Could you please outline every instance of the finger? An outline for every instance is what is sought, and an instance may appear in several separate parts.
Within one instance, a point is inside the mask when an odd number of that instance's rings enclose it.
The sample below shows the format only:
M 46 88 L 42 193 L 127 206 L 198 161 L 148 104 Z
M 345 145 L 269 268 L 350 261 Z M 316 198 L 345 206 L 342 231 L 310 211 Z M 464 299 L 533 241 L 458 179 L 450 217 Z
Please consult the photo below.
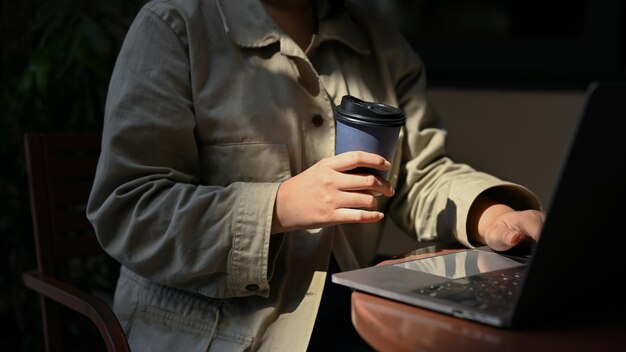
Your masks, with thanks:
M 505 246 L 508 247 L 507 249 L 517 245 L 524 237 L 525 236 L 516 231 L 511 231 L 513 232 L 506 233 L 504 236 L 504 241 L 503 241 Z
M 501 221 L 487 233 L 485 237 L 488 245 L 495 250 L 507 250 L 520 244 L 524 239 L 529 238 L 537 241 L 540 236 L 541 230 L 543 226 L 545 216 L 542 212 L 535 210 L 528 210 L 524 211 L 518 211 L 506 213 L 500 216 Z
M 358 209 L 354 209 L 342 208 L 336 210 L 334 216 L 337 224 L 340 223 L 370 223 L 377 222 L 383 219 L 385 215 L 381 212 L 375 211 L 369 211 Z
M 367 209 L 371 210 L 375 209 L 377 204 L 376 197 L 368 193 L 360 192 L 354 191 L 356 192 L 344 192 L 337 200 L 337 208 L 346 208 L 363 209 Z
M 522 220 L 520 226 L 521 232 L 525 235 L 537 240 L 539 239 L 545 220 L 545 216 L 542 212 L 534 210 L 523 211 Z
M 343 153 L 327 159 L 327 165 L 337 171 L 347 171 L 359 167 L 365 167 L 380 170 L 388 170 L 391 166 L 390 162 L 379 155 L 371 153 L 359 151 L 352 151 Z
M 500 231 L 494 236 L 487 237 L 487 242 L 488 246 L 494 250 L 499 251 L 505 251 L 510 249 L 516 245 L 522 240 L 523 236 L 517 230 L 508 230 L 504 231 Z
M 513 247 L 520 242 L 523 236 L 520 230 L 517 226 L 513 226 L 505 221 L 498 221 L 495 226 L 489 227 L 484 237 L 487 245 L 491 248 L 497 251 L 504 251 Z
M 339 189 L 347 191 L 366 191 L 374 196 L 383 195 L 389 197 L 393 196 L 395 192 L 388 181 L 371 174 L 341 174 L 337 179 L 337 185 Z

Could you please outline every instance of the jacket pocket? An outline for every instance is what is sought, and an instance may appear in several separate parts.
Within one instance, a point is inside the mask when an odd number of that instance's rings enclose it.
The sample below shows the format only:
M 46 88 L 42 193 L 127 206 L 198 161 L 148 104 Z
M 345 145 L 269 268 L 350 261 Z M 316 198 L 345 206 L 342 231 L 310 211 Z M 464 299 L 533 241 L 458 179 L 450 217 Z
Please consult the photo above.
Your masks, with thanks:
M 253 142 L 249 143 L 217 144 L 200 146 L 200 157 L 202 165 L 202 171 L 203 183 L 210 185 L 225 186 L 235 182 L 280 182 L 289 178 L 291 173 L 287 146 L 282 143 L 260 142 Z
M 217 310 L 213 312 L 208 312 L 206 318 L 201 320 L 188 317 L 171 310 L 162 307 L 143 305 L 139 309 L 135 314 L 132 326 L 130 330 L 129 343 L 133 351 L 204 351 L 206 347 L 211 341 L 212 333 L 217 327 L 217 319 L 218 315 Z
M 133 351 L 167 352 L 176 351 L 195 351 L 202 352 L 206 351 L 233 352 L 243 352 L 249 349 L 253 341 L 253 337 L 226 332 L 218 332 L 220 321 L 219 307 L 214 307 L 209 311 L 198 309 L 186 312 L 186 314 L 170 310 L 163 307 L 151 306 L 146 305 L 140 308 L 135 317 L 129 338 L 129 343 Z M 194 315 L 205 315 L 202 319 L 191 317 L 190 312 Z
M 220 309 L 222 301 L 187 291 L 154 283 L 122 267 L 117 287 L 114 307 L 118 316 L 123 323 L 132 352 L 189 351 L 214 351 L 216 347 L 221 351 L 243 351 L 248 350 L 253 341 L 252 336 L 242 335 L 224 328 Z

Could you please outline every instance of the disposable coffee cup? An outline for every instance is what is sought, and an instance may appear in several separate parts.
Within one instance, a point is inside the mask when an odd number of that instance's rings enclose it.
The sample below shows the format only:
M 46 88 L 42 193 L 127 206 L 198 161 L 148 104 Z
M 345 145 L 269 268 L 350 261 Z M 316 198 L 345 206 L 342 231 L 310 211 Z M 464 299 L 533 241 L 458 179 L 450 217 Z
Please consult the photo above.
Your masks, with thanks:
M 364 151 L 379 155 L 391 162 L 400 130 L 406 121 L 404 113 L 400 109 L 381 103 L 363 101 L 351 95 L 344 95 L 340 104 L 335 110 L 336 132 L 335 155 L 350 151 Z M 357 168 L 349 171 L 355 173 L 366 173 L 376 175 L 387 180 L 389 172 L 367 168 Z

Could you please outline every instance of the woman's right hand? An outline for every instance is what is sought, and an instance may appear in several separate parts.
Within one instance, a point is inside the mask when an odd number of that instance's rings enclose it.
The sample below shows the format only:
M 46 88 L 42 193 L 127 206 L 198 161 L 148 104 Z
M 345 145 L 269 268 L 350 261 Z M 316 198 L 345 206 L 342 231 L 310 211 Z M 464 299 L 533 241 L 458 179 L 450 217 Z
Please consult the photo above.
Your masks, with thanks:
M 366 223 L 380 221 L 385 215 L 376 210 L 376 195 L 391 196 L 395 193 L 388 181 L 370 174 L 353 174 L 344 172 L 359 167 L 371 168 L 384 171 L 390 168 L 390 162 L 379 155 L 357 151 L 349 152 L 323 159 L 303 172 L 282 183 L 278 190 L 275 206 L 272 227 L 272 233 L 303 229 L 312 229 L 344 223 Z

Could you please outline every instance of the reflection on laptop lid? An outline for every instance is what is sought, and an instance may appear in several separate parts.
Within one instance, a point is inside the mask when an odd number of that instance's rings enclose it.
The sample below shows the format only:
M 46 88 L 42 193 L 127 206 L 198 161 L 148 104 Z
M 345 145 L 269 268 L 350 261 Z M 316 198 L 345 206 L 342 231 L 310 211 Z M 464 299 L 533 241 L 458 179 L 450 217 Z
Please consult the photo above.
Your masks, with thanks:
M 626 232 L 623 222 L 626 198 L 626 130 L 620 128 L 626 117 L 626 82 L 595 82 L 588 87 L 585 106 L 554 187 L 541 237 L 533 249 L 530 259 L 495 253 L 484 247 L 396 264 L 384 265 L 334 274 L 331 281 L 359 290 L 429 309 L 495 326 L 506 327 L 517 327 L 558 321 L 571 323 L 588 322 L 592 319 L 616 319 L 622 321 L 626 315 L 626 304 L 624 292 L 616 287 L 626 268 Z

